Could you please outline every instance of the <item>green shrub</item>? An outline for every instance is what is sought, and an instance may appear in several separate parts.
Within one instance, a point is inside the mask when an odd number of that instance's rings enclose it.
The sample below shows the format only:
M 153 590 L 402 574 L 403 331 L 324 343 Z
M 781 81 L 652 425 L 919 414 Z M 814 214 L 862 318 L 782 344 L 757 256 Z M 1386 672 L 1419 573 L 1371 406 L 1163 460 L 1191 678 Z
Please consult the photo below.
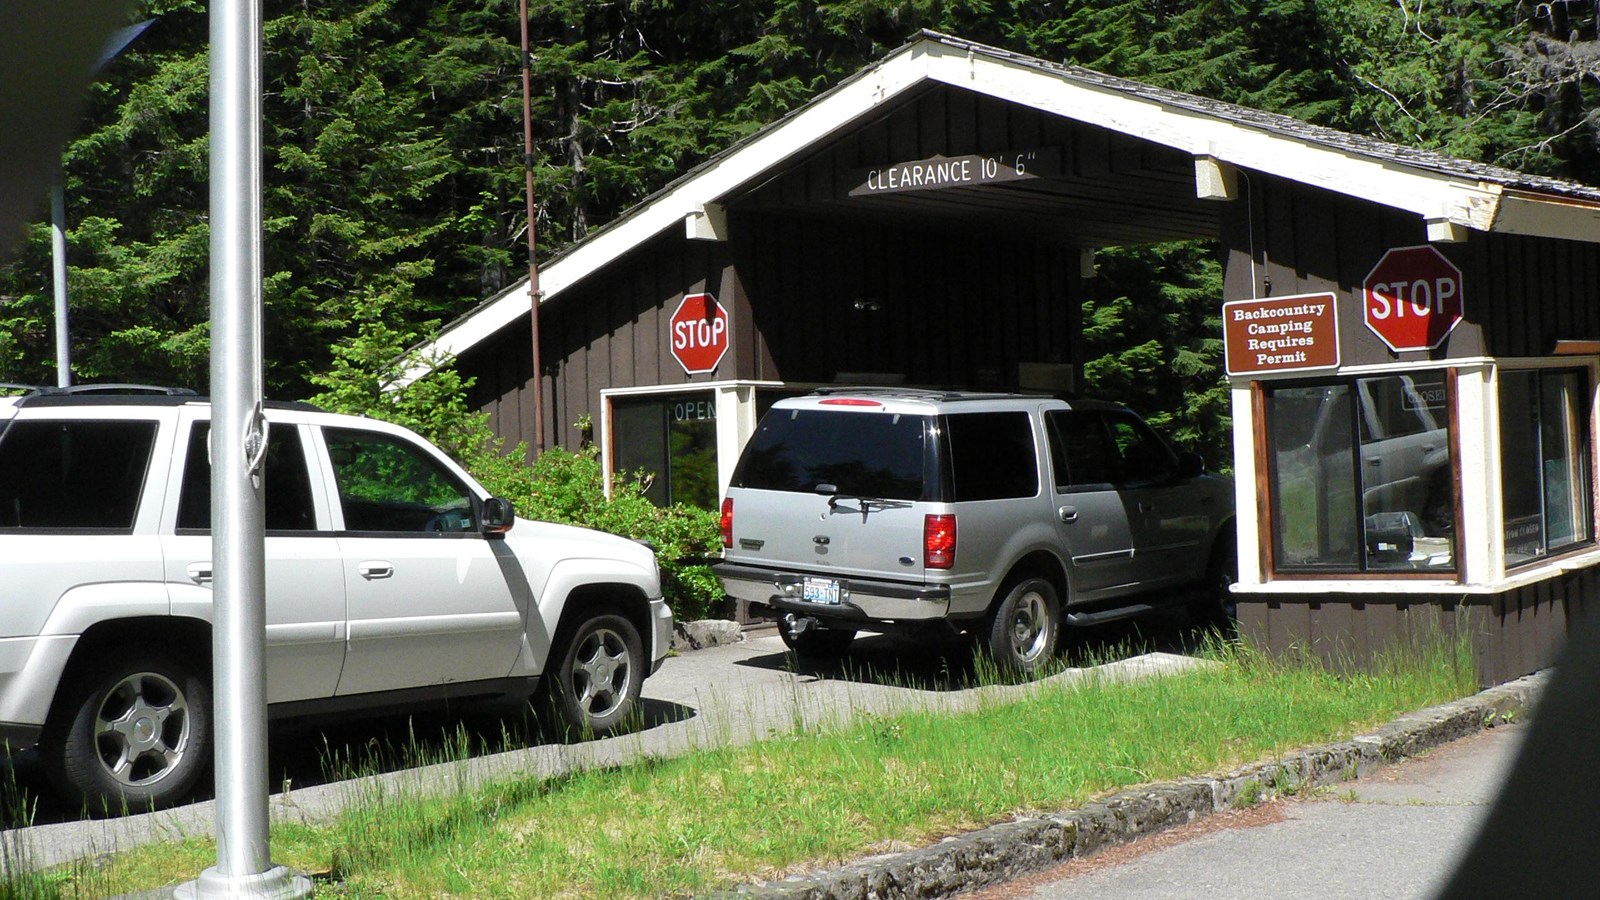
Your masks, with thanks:
M 330 372 L 312 379 L 324 391 L 311 401 L 328 411 L 371 416 L 412 429 L 456 459 L 493 494 L 511 500 L 523 517 L 592 528 L 652 543 L 661 570 L 664 596 L 678 621 L 689 621 L 720 612 L 725 602 L 722 588 L 707 566 L 679 563 L 680 558 L 712 556 L 720 546 L 717 513 L 689 506 L 657 507 L 645 497 L 639 476 L 615 478 L 612 498 L 605 497 L 603 468 L 596 448 L 589 443 L 577 452 L 548 448 L 531 467 L 525 463 L 529 449 L 522 443 L 508 451 L 489 426 L 487 414 L 470 409 L 465 396 L 472 383 L 444 361 L 435 360 L 430 373 L 399 388 L 392 386 L 417 358 L 405 350 L 414 337 L 391 327 L 383 320 L 384 297 L 359 297 L 352 302 L 359 336 L 334 350 L 335 360 Z
M 546 450 L 531 467 L 520 464 L 526 449 L 520 445 L 508 456 L 482 462 L 474 472 L 494 494 L 512 500 L 522 515 L 546 521 L 584 526 L 648 542 L 654 547 L 662 576 L 664 593 L 677 619 L 686 622 L 722 612 L 724 594 L 708 566 L 679 561 L 688 558 L 701 558 L 715 554 L 720 544 L 717 513 L 682 504 L 659 508 L 644 495 L 644 484 L 638 476 L 614 478 L 612 498 L 605 498 L 603 469 L 597 448 L 589 444 L 576 453 L 559 447 Z

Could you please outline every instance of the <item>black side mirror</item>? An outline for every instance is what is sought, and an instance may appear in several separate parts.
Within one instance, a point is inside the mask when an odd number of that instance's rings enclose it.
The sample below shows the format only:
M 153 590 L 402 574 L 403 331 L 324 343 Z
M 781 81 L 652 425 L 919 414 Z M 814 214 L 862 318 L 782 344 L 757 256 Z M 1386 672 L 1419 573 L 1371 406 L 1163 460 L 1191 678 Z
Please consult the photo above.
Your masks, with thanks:
M 510 531 L 515 522 L 515 510 L 512 502 L 503 498 L 491 497 L 482 502 L 481 529 L 485 535 L 502 535 Z
M 1178 465 L 1177 474 L 1180 479 L 1192 479 L 1204 474 L 1205 466 L 1203 458 L 1197 453 L 1190 451 L 1180 451 L 1178 455 Z

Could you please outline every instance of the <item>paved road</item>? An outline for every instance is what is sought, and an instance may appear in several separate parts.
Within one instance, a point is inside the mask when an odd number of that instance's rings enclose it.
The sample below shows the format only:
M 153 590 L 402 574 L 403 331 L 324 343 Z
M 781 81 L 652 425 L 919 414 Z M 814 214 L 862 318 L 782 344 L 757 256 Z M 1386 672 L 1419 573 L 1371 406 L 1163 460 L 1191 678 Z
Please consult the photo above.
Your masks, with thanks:
M 1218 816 L 1018 882 L 965 895 L 968 900 L 1161 900 L 1167 898 L 1314 900 L 1431 897 L 1442 884 L 1486 813 L 1523 739 L 1526 725 L 1511 725 L 1489 730 L 1383 769 L 1374 775 L 1321 792 L 1312 799 L 1281 800 L 1251 810 Z
M 491 708 L 274 727 L 269 737 L 269 769 L 275 790 L 269 806 L 273 820 L 321 821 L 369 792 L 400 784 L 422 791 L 455 790 L 465 783 L 520 775 L 549 776 L 587 765 L 614 765 L 647 756 L 671 756 L 699 746 L 741 744 L 798 728 L 843 721 L 860 712 L 880 713 L 910 707 L 957 709 L 972 707 L 985 692 L 1020 696 L 1023 687 L 976 687 L 970 646 L 960 641 L 908 644 L 880 636 L 862 637 L 844 662 L 821 665 L 798 664 L 771 632 L 738 644 L 691 652 L 669 659 L 645 685 L 645 728 L 636 733 L 599 741 L 567 742 L 528 728 L 522 717 Z M 214 822 L 214 803 L 204 801 L 160 813 L 89 821 L 51 801 L 36 760 L 25 754 L 16 759 L 0 758 L 0 787 L 15 781 L 27 796 L 33 827 L 23 828 L 15 813 L 0 807 L 0 851 L 19 846 L 32 865 L 48 865 L 183 835 L 210 833 Z M 1124 648 L 1133 639 L 1144 649 L 1182 652 L 1197 636 L 1177 625 L 1155 622 L 1136 633 L 1131 626 L 1108 626 L 1081 636 L 1075 652 L 1085 658 L 1113 660 L 1103 668 L 1133 675 L 1190 664 L 1191 659 L 1171 652 L 1135 653 Z M 418 767 L 414 760 L 454 756 L 460 735 L 481 755 L 466 761 Z M 349 759 L 373 776 L 345 778 Z M 1059 677 L 1082 677 L 1084 670 L 1070 670 Z M 0 853 L 0 871 L 8 862 Z

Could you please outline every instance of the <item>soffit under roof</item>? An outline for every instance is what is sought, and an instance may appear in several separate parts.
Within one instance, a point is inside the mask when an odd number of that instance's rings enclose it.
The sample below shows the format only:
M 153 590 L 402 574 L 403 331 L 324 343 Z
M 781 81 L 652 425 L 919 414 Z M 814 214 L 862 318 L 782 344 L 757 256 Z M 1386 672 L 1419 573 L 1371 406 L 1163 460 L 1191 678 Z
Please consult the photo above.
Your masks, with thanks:
M 721 202 L 729 210 L 903 224 L 907 221 L 962 228 L 1011 237 L 1020 235 L 1073 247 L 1088 248 L 1218 236 L 1222 204 L 1196 198 L 1193 156 L 1172 148 L 951 86 L 927 84 L 904 94 L 768 172 L 761 180 L 724 195 Z M 1035 153 L 1038 176 L 1012 181 L 852 195 L 872 171 L 915 160 Z

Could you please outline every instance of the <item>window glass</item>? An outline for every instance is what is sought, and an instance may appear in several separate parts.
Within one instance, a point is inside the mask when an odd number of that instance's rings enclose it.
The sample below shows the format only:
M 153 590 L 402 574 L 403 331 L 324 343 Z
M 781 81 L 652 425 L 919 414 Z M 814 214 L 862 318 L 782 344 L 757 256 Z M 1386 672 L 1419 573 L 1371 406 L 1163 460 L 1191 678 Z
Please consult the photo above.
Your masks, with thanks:
M 475 532 L 479 529 L 469 491 L 449 471 L 411 442 L 386 434 L 349 429 L 324 429 L 347 530 L 438 534 Z
M 1533 561 L 1566 547 L 1591 540 L 1593 533 L 1590 473 L 1592 469 L 1589 440 L 1587 380 L 1583 372 L 1564 370 L 1502 372 L 1499 377 L 1502 496 L 1506 561 L 1509 566 Z
M 930 469 L 928 447 L 929 416 L 818 410 L 777 409 L 764 416 L 743 455 L 732 482 L 739 487 L 796 492 L 813 492 L 819 484 L 834 484 L 840 493 L 884 499 L 916 500 L 932 499 L 932 480 L 923 476 Z
M 1272 487 L 1271 498 L 1276 564 L 1281 568 L 1351 568 L 1360 564 L 1360 550 L 1355 511 L 1356 488 L 1350 425 L 1352 404 L 1348 384 L 1273 389 L 1266 397 L 1266 407 Z
M 1038 494 L 1037 456 L 1030 418 L 1026 412 L 953 414 L 944 418 L 951 461 L 953 500 L 957 502 L 1032 497 Z
M 710 509 L 717 505 L 719 490 L 717 463 L 717 426 L 715 396 L 707 391 L 680 395 L 612 399 L 613 456 L 615 471 L 629 475 L 643 472 L 647 483 L 646 496 L 658 505 L 684 503 Z
M 133 526 L 157 429 L 156 422 L 32 420 L 13 422 L 0 441 L 0 528 L 130 530 Z
M 1365 545 L 1369 569 L 1415 569 L 1452 565 L 1455 500 L 1443 372 L 1429 372 L 1362 379 L 1357 382 L 1360 404 L 1359 476 L 1362 487 Z
M 316 525 L 308 471 L 299 431 L 290 425 L 269 430 L 269 440 L 263 468 L 265 511 L 265 528 L 269 531 L 312 531 Z M 209 423 L 197 422 L 191 429 L 179 502 L 177 528 L 181 530 L 209 530 L 211 502 L 208 440 Z
M 1391 570 L 1449 572 L 1454 568 L 1455 499 L 1445 373 L 1438 371 L 1383 376 L 1307 386 L 1273 388 L 1266 401 L 1275 560 L 1279 569 Z
M 1120 453 L 1098 413 L 1073 410 L 1056 410 L 1046 413 L 1056 489 L 1062 492 L 1072 487 L 1109 487 L 1122 482 Z
M 1105 413 L 1105 421 L 1122 461 L 1123 484 L 1130 486 L 1137 486 L 1162 483 L 1171 479 L 1176 472 L 1176 459 L 1170 448 L 1146 423 L 1131 413 L 1119 410 Z

